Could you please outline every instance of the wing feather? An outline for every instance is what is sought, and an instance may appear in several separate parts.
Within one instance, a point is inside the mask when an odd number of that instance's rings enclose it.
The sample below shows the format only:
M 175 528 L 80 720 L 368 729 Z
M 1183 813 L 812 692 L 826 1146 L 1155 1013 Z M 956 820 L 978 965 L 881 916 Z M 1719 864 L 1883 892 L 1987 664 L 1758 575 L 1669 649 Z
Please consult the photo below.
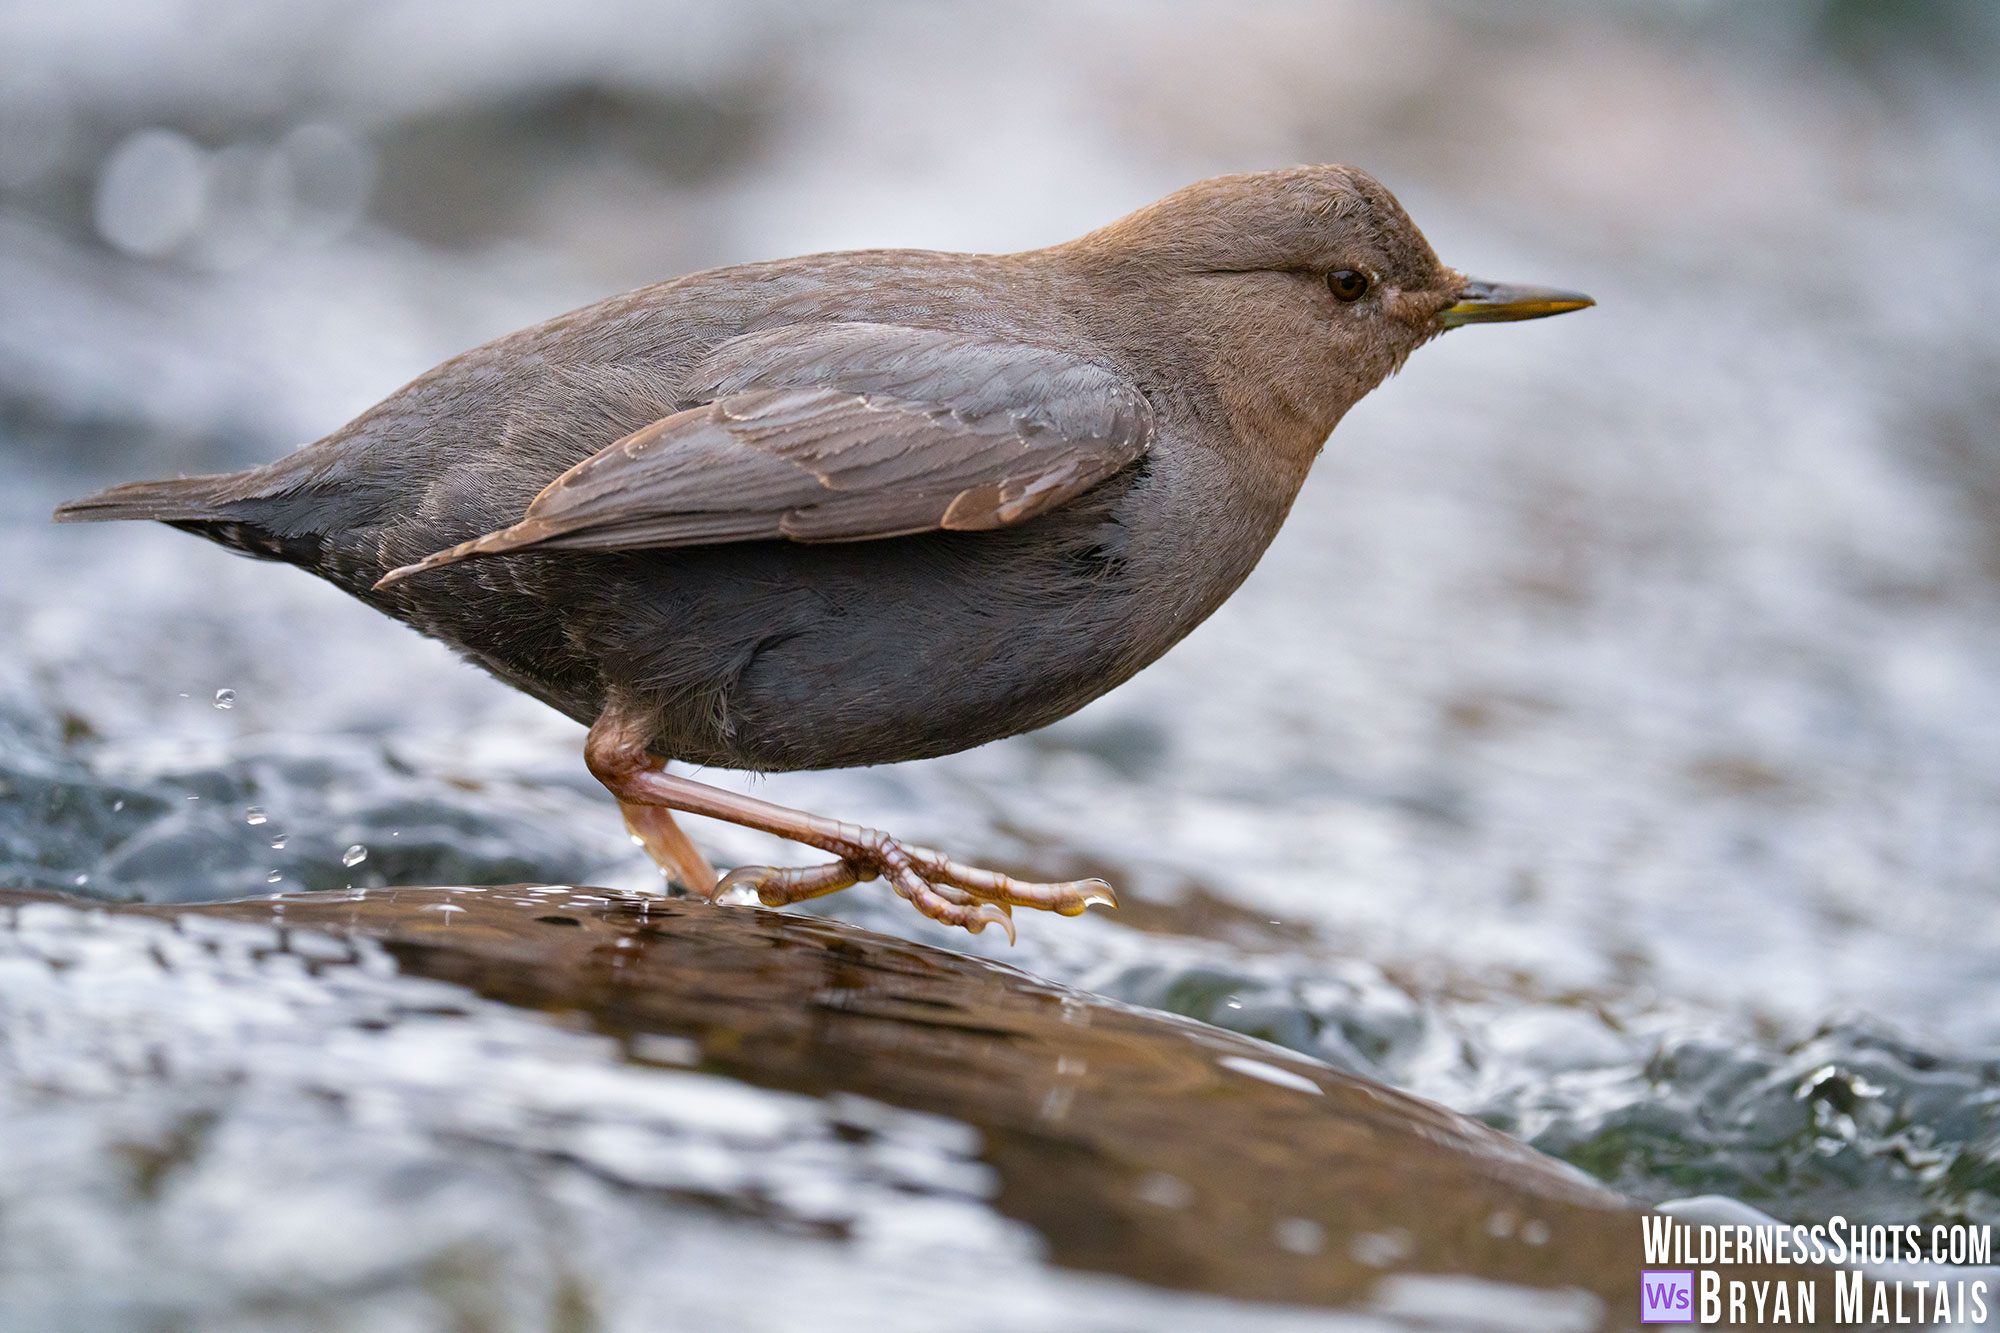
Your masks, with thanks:
M 1136 460 L 1150 444 L 1154 419 L 1143 394 L 1111 372 L 1052 349 L 968 335 L 868 323 L 763 330 L 723 343 L 688 376 L 687 407 L 617 440 L 561 475 L 534 498 L 520 522 L 385 575 L 384 585 L 438 564 L 521 549 L 615 550 L 767 539 L 820 542 L 878 539 L 940 529 L 976 531 L 1022 522 L 1073 498 Z

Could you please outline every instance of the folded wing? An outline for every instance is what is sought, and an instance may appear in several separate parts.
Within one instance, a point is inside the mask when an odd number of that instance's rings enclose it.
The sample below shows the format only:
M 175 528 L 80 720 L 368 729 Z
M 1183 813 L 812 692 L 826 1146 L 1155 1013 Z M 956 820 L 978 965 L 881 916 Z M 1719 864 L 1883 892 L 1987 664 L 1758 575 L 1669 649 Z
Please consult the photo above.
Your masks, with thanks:
M 1139 390 L 1110 371 L 1047 348 L 968 335 L 861 322 L 768 330 L 725 342 L 692 371 L 685 396 L 697 404 L 651 423 L 584 460 L 543 489 L 518 523 L 387 574 L 383 585 L 458 560 L 525 549 L 616 550 L 764 539 L 822 542 L 883 538 L 941 529 L 982 530 L 1021 522 L 1068 500 L 1135 461 L 1150 444 L 1153 414 Z

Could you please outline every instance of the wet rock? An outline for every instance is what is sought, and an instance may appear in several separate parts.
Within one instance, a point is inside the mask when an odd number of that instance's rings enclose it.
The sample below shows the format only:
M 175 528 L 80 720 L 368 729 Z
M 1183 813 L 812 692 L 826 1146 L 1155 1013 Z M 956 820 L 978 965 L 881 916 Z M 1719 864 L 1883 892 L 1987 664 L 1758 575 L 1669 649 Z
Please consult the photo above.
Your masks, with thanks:
M 224 1328 L 274 1309 L 290 1324 L 362 1328 L 388 1312 L 535 1328 L 551 1308 L 587 1312 L 574 1326 L 635 1327 L 635 1311 L 688 1316 L 733 1300 L 745 1327 L 780 1327 L 801 1287 L 748 1276 L 787 1263 L 845 1275 L 859 1313 L 889 1284 L 934 1313 L 982 1291 L 998 1328 L 1034 1327 L 1035 1302 L 1072 1291 L 1086 1313 L 1111 1274 L 1207 1297 L 1119 1292 L 1102 1328 L 1174 1308 L 1210 1327 L 1289 1327 L 1284 1310 L 1209 1298 L 1360 1309 L 1411 1328 L 1491 1287 L 1493 1318 L 1451 1327 L 1594 1328 L 1635 1305 L 1637 1224 L 1618 1197 L 1474 1121 L 1251 1039 L 1045 983 L 1009 968 L 811 918 L 555 886 L 361 891 L 207 905 L 116 908 L 10 893 L 0 934 L 0 1307 L 73 1328 L 182 1320 Z

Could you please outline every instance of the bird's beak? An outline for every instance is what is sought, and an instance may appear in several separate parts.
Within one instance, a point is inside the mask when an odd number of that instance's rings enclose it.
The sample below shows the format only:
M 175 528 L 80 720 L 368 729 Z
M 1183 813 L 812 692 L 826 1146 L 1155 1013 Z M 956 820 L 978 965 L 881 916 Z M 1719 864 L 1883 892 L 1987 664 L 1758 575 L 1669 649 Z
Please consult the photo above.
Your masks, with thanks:
M 1580 293 L 1542 287 L 1516 286 L 1469 280 L 1461 290 L 1458 300 L 1438 313 L 1436 320 L 1441 327 L 1449 328 L 1470 323 L 1520 321 L 1560 314 L 1593 306 L 1595 300 Z

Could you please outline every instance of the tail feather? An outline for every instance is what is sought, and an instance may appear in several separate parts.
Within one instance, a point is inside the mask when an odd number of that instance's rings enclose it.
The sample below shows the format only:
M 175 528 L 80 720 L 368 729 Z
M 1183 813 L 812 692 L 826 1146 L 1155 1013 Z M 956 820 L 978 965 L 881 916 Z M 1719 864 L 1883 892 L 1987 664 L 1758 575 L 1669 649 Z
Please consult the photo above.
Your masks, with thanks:
M 296 531 L 292 523 L 275 521 L 268 482 L 254 470 L 248 473 L 212 475 L 127 484 L 59 505 L 52 516 L 56 522 L 87 522 L 121 520 L 156 520 L 195 534 L 253 558 L 282 561 L 312 567 L 319 560 L 324 540 L 318 531 Z
M 84 498 L 64 502 L 53 511 L 55 522 L 89 522 L 133 519 L 178 522 L 215 520 L 227 517 L 227 508 L 241 482 L 241 474 L 222 474 L 120 485 Z

